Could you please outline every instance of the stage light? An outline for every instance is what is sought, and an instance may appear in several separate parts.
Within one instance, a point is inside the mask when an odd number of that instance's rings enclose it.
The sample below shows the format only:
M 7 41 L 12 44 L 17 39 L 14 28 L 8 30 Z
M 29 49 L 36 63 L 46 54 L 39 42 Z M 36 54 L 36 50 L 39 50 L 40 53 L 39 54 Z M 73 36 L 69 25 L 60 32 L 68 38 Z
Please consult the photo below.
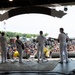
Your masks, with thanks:
M 9 0 L 11 2 L 14 0 Z
M 66 7 L 64 7 L 64 11 L 67 11 L 69 9 Z

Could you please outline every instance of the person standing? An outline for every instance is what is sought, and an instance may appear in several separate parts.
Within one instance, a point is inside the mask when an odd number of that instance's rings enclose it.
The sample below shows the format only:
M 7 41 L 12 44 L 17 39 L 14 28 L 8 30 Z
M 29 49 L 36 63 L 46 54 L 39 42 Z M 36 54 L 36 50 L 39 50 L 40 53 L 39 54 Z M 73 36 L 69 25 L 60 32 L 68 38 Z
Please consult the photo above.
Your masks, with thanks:
M 60 30 L 60 34 L 58 36 L 58 41 L 60 44 L 60 59 L 61 59 L 60 63 L 63 63 L 63 52 L 64 52 L 66 60 L 66 63 L 68 63 L 68 59 L 67 46 L 67 42 L 69 39 L 69 37 L 64 33 L 64 29 L 62 28 L 58 29 Z
M 5 33 L 3 32 L 1 32 L 0 40 L 1 52 L 2 63 L 6 63 L 7 61 L 7 41 L 5 37 Z
M 22 63 L 22 55 L 23 57 L 22 53 L 23 49 L 22 48 L 23 42 L 19 39 L 19 35 L 17 35 L 16 38 L 17 38 L 16 43 L 17 49 L 19 53 L 19 63 Z
M 37 49 L 38 62 L 39 64 L 40 58 L 41 56 L 41 60 L 43 63 L 44 55 L 44 49 L 43 49 L 45 45 L 46 39 L 43 35 L 43 31 L 40 31 L 40 35 L 36 37 L 38 38 L 36 40 L 38 44 Z

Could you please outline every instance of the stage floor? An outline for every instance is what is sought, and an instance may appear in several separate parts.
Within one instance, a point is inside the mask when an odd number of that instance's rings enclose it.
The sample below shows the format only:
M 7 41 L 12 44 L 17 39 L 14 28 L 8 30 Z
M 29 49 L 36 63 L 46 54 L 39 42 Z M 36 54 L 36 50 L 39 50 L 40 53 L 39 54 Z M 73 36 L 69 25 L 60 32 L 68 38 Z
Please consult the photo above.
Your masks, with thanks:
M 65 60 L 64 60 L 64 63 L 62 64 L 61 63 L 58 63 L 55 68 L 52 71 L 2 71 L 0 70 L 0 73 L 2 73 L 0 75 L 2 74 L 3 75 L 3 74 L 6 74 L 6 75 L 38 75 L 39 74 L 39 75 L 42 75 L 45 74 L 45 75 L 69 75 L 69 73 L 71 73 L 71 71 L 73 71 L 75 69 L 75 58 L 69 58 L 69 62 L 67 63 L 65 62 Z M 58 60 L 59 61 L 59 58 L 50 58 L 50 59 L 48 59 L 48 61 L 46 63 L 52 61 L 52 60 Z M 28 61 L 27 63 L 32 61 L 32 60 L 25 60 Z M 1 65 L 1 62 L 0 65 Z M 44 62 L 45 63 L 45 62 Z M 41 63 L 42 64 L 42 63 Z M 2 65 L 3 65 L 3 64 Z M 22 64 L 21 64 L 22 65 Z M 1 66 L 0 67 L 1 67 Z M 6 66 L 7 67 L 7 66 Z M 11 67 L 11 66 L 10 67 Z M 71 75 L 71 74 L 70 74 Z M 73 74 L 72 75 L 73 75 Z

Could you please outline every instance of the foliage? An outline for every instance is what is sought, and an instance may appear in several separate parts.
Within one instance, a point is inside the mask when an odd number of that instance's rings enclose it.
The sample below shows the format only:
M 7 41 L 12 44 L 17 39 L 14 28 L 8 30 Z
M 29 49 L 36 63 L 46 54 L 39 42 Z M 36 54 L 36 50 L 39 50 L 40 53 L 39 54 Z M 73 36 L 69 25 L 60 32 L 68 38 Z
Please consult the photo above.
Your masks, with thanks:
M 21 37 L 32 38 L 33 37 L 34 38 L 38 36 L 38 34 L 27 34 L 23 33 L 22 35 L 22 33 L 14 32 L 8 32 L 7 30 L 6 34 L 6 38 L 15 37 L 18 35 Z M 45 33 L 44 36 L 47 36 L 48 34 L 49 33 Z M 1 31 L 0 30 L 0 32 L 1 32 Z
M 48 33 L 43 34 L 46 36 L 48 36 Z
M 15 37 L 18 35 L 21 37 L 24 37 L 29 38 L 34 37 L 34 38 L 38 35 L 36 34 L 24 34 L 16 32 L 6 32 L 6 38 Z M 0 30 L 0 32 L 1 32 L 1 31 Z

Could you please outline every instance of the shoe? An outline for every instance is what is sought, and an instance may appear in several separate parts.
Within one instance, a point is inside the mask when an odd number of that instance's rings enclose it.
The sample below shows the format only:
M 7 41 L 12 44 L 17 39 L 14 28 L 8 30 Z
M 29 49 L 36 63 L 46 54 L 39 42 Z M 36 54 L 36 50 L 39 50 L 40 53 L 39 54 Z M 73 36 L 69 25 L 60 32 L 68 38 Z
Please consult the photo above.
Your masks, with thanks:
M 20 62 L 18 63 L 22 63 L 24 62 Z
M 19 61 L 19 63 L 24 63 L 21 61 Z
M 63 62 L 61 60 L 59 63 L 63 64 Z
M 68 63 L 68 61 L 65 62 Z

